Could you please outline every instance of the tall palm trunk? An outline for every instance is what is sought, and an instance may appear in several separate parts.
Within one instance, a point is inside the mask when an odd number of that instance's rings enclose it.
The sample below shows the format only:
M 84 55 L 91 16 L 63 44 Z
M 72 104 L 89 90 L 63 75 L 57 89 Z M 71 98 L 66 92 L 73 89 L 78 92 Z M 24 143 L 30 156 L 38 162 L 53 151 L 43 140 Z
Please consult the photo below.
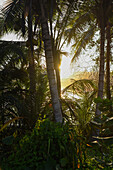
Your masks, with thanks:
M 104 81 L 104 65 L 105 61 L 104 56 L 105 50 L 104 52 L 105 40 L 105 21 L 104 14 L 103 3 L 101 0 L 100 4 L 101 2 L 100 8 L 101 12 L 100 14 L 101 16 L 99 17 L 100 31 L 100 60 L 99 75 L 98 90 L 98 97 L 101 97 L 99 98 L 103 99 L 103 95 Z M 101 111 L 99 109 L 99 103 L 97 103 L 96 108 L 95 116 L 101 118 Z M 99 131 L 100 130 L 96 129 L 96 135 L 99 135 Z
M 36 88 L 35 71 L 34 56 L 33 52 L 34 50 L 33 51 L 32 35 L 32 0 L 30 0 L 29 8 L 28 21 L 28 39 L 29 49 L 28 54 L 29 52 L 28 56 L 29 54 L 29 70 L 30 86 L 30 120 L 32 125 L 34 125 L 36 121 Z
M 50 25 L 51 35 L 52 49 L 53 58 L 54 66 L 55 71 L 56 75 L 57 86 L 59 97 L 61 97 L 61 84 L 60 71 L 59 67 L 61 63 L 60 59 L 60 55 L 56 50 L 56 49 L 53 36 L 52 20 L 50 17 L 49 21 L 50 19 Z
M 110 32 L 111 26 L 110 28 L 110 24 L 109 21 L 106 29 L 106 32 L 107 36 L 106 34 L 107 42 L 107 48 L 106 63 L 106 94 L 108 99 L 111 99 L 110 86 L 110 54 L 111 46 L 110 48 L 111 40 Z
M 44 44 L 46 60 L 47 70 L 48 77 L 50 89 L 51 96 L 52 100 L 53 110 L 56 122 L 62 122 L 62 115 L 60 102 L 58 94 L 56 79 L 54 69 L 53 56 L 52 52 L 52 48 L 51 37 L 49 33 L 48 22 L 47 18 L 46 18 L 44 9 L 43 5 L 42 0 L 40 0 L 41 12 L 41 16 L 40 20 L 42 29 L 42 33 Z

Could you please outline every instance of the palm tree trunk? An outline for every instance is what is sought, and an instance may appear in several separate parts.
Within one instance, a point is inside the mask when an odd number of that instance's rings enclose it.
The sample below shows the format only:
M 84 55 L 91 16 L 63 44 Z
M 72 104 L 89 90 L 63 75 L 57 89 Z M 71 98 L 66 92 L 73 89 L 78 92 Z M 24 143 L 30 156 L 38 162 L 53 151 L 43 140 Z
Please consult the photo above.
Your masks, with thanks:
M 42 33 L 44 44 L 46 60 L 47 70 L 48 78 L 49 82 L 50 90 L 52 101 L 53 110 L 56 122 L 62 122 L 62 115 L 60 102 L 58 93 L 56 80 L 54 68 L 53 56 L 52 52 L 52 48 L 51 37 L 49 33 L 48 22 L 44 12 L 44 9 L 42 1 L 40 0 L 41 12 L 42 14 L 40 20 L 42 29 Z
M 58 91 L 59 97 L 61 97 L 61 82 L 60 73 L 59 66 L 61 62 L 60 63 L 60 58 L 59 53 L 57 56 L 58 51 L 57 53 L 56 49 L 53 36 L 52 21 L 50 17 L 49 21 L 50 19 L 50 25 L 51 35 L 52 49 L 53 58 L 54 66 L 56 74 L 57 87 Z
M 102 100 L 103 99 L 103 95 L 104 81 L 104 62 L 105 64 L 104 54 L 105 50 L 104 52 L 105 40 L 105 24 L 104 11 L 102 2 L 101 1 L 101 6 L 100 11 L 101 9 L 100 24 L 100 60 L 99 75 L 98 90 L 98 98 L 99 96 Z M 99 104 L 98 103 L 96 107 L 96 111 L 95 115 L 98 117 L 101 117 L 101 111 L 99 109 Z
M 99 2 L 101 3 L 100 8 L 101 11 L 99 19 L 100 29 L 100 61 L 99 74 L 98 89 L 98 97 L 102 99 L 103 99 L 103 95 L 104 83 L 104 65 L 105 61 L 104 56 L 105 50 L 104 52 L 105 40 L 105 23 L 104 12 L 103 5 L 103 1 Z M 101 111 L 99 109 L 99 103 L 97 103 L 96 108 L 95 116 L 101 119 Z M 93 135 L 95 136 L 99 136 L 100 130 L 98 129 L 97 128 Z
M 33 47 L 32 38 L 32 0 L 30 0 L 29 8 L 28 21 L 28 38 L 29 50 L 28 48 L 29 52 L 28 50 L 29 55 L 28 53 L 29 57 L 29 70 L 30 86 L 30 91 L 29 89 L 30 93 L 30 120 L 32 125 L 34 125 L 36 121 L 36 82 L 35 71 L 34 56 L 33 51 L 34 51 Z
M 57 84 L 57 86 L 59 97 L 61 97 L 61 85 L 60 72 L 59 68 L 57 68 L 56 71 Z
M 110 100 L 111 99 L 110 86 L 110 54 L 111 46 L 110 48 L 111 40 L 110 32 L 111 26 L 110 28 L 110 24 L 109 21 L 106 29 L 107 36 L 106 34 L 107 42 L 107 49 L 106 64 L 106 94 L 108 99 Z
M 58 94 L 57 85 L 54 71 L 54 67 L 53 58 L 52 51 L 51 38 L 49 34 L 49 30 L 47 20 L 43 19 L 44 20 L 41 20 L 42 33 L 43 37 L 45 52 L 46 59 L 47 69 L 48 76 L 49 82 L 50 90 L 52 101 L 54 114 L 56 122 L 62 122 L 62 114 L 61 109 L 60 102 Z

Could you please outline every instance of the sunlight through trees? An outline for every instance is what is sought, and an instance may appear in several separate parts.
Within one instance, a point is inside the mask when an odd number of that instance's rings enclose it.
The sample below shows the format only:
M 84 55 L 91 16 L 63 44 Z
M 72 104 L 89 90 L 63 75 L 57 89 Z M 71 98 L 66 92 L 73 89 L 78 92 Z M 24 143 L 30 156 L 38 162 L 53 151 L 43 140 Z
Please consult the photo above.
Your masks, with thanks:
M 0 93 L 0 169 L 7 170 L 19 169 L 23 170 L 28 169 L 40 170 L 55 169 L 59 170 L 76 169 L 113 169 L 113 85 L 112 56 L 113 52 L 112 48 L 113 44 L 113 0 L 64 0 L 8 0 L 0 2 Z M 7 35 L 10 35 L 10 39 L 7 39 Z

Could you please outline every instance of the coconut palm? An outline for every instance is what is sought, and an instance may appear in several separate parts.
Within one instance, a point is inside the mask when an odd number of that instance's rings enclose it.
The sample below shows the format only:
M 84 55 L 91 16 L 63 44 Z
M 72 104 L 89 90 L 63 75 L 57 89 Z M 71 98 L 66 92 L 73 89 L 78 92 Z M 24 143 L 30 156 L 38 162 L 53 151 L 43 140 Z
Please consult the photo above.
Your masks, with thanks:
M 100 63 L 99 76 L 98 91 L 98 97 L 102 98 L 101 99 L 103 98 L 103 94 L 104 80 L 104 67 L 105 51 L 104 47 L 105 45 L 105 29 L 107 25 L 108 20 L 110 16 L 110 14 L 112 10 L 112 5 L 113 5 L 111 0 L 108 1 L 105 0 L 97 2 L 98 7 L 96 12 L 98 13 L 96 14 L 99 27 L 100 27 L 100 38 L 101 36 L 100 41 Z M 99 116 L 100 116 L 101 112 L 99 110 L 98 105 L 97 103 L 96 115 Z
M 40 21 L 42 30 L 42 35 L 44 43 L 45 53 L 46 58 L 47 70 L 49 82 L 51 95 L 53 107 L 55 118 L 56 122 L 62 122 L 62 116 L 61 107 L 58 94 L 57 85 L 55 78 L 54 70 L 54 66 L 52 50 L 51 37 L 49 31 L 48 23 L 47 12 L 45 9 L 46 9 L 45 2 L 40 0 L 39 1 L 41 11 L 39 12 L 41 12 L 39 16 L 40 17 Z M 47 4 L 47 1 L 46 2 Z
M 48 1 L 42 1 L 38 0 L 40 1 L 29 1 L 29 4 L 28 1 L 22 1 L 24 2 L 17 1 L 13 1 L 6 6 L 3 10 L 5 18 L 4 24 L 5 23 L 7 23 L 8 25 L 8 20 L 11 21 L 9 24 L 11 24 L 11 28 L 13 29 L 12 22 L 14 23 L 15 23 L 14 18 L 15 15 L 23 16 L 22 14 L 24 14 L 24 18 L 28 15 L 29 15 L 28 19 L 28 23 L 30 19 L 30 9 L 32 4 L 32 13 L 33 11 L 32 17 L 34 16 L 38 16 L 39 21 L 41 25 L 42 31 L 42 35 L 44 43 L 45 52 L 47 68 L 49 82 L 51 94 L 55 119 L 58 122 L 62 122 L 62 116 L 60 103 L 58 95 L 56 80 L 55 81 L 54 67 L 52 51 L 51 39 L 49 31 L 48 22 L 48 9 L 47 7 Z M 30 5 L 30 6 L 27 5 L 31 4 Z M 35 18 L 36 20 L 36 17 Z
M 73 5 L 74 7 L 75 2 L 70 3 L 72 4 L 68 3 L 67 4 L 67 5 L 62 6 L 62 13 L 60 10 L 57 16 L 55 16 L 55 20 L 56 19 L 52 24 L 52 20 L 50 19 L 51 36 L 52 44 L 53 57 L 55 70 L 56 74 L 57 81 L 57 85 L 59 96 L 60 98 L 61 96 L 61 87 L 60 72 L 60 68 L 62 55 L 68 56 L 67 55 L 69 54 L 66 52 L 62 51 L 62 49 L 64 45 L 66 42 L 67 36 L 65 39 L 64 36 L 64 31 L 67 26 L 70 19 L 70 15 L 74 9 Z M 60 14 L 61 12 L 62 14 L 62 15 Z M 53 25 L 54 23 L 54 27 Z
M 96 31 L 97 23 L 100 30 L 100 52 L 100 63 L 98 88 L 98 97 L 104 98 L 103 97 L 104 78 L 104 58 L 105 49 L 104 51 L 105 41 L 105 29 L 107 22 L 110 17 L 112 10 L 112 2 L 111 0 L 109 1 L 104 0 L 102 1 L 94 0 L 96 1 L 91 1 L 90 3 L 87 1 L 81 1 L 81 5 L 80 8 L 82 12 L 79 18 L 79 14 L 75 21 L 71 29 L 68 29 L 66 32 L 69 36 L 68 42 L 70 42 L 71 38 L 74 37 L 77 43 L 74 44 L 73 47 L 76 47 L 76 51 L 74 56 L 72 60 L 73 61 L 78 57 L 83 47 L 84 49 L 86 45 L 90 40 L 91 40 L 94 35 L 95 29 Z M 100 116 L 100 112 L 98 108 L 98 104 L 97 103 L 96 115 L 99 116 Z M 83 30 L 82 25 L 83 26 L 85 25 L 84 29 L 84 33 L 81 34 L 81 30 L 82 32 Z M 76 34 L 79 32 L 80 34 Z M 80 40 L 77 39 L 81 38 L 80 39 Z M 81 36 L 82 38 L 79 37 Z

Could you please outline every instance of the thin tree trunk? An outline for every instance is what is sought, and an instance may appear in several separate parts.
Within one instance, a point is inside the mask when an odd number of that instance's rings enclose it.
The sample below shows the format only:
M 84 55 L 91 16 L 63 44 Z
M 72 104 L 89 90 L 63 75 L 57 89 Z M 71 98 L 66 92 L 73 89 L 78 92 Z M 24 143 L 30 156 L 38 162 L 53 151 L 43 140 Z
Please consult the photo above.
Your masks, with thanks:
M 53 110 L 56 122 L 62 122 L 62 115 L 60 102 L 58 94 L 56 79 L 55 75 L 53 59 L 52 48 L 51 37 L 49 33 L 48 22 L 46 17 L 44 13 L 44 10 L 43 5 L 41 1 L 42 0 L 40 0 L 41 12 L 42 13 L 41 20 L 40 19 L 42 29 L 42 33 L 44 44 L 46 60 L 47 68 L 48 78 L 49 82 L 50 90 L 52 101 Z
M 104 18 L 104 14 L 103 5 L 101 1 L 101 7 L 100 11 L 101 10 L 100 25 L 100 38 L 101 36 L 100 41 L 100 60 L 99 75 L 98 90 L 98 98 L 99 96 L 102 100 L 103 99 L 103 95 L 104 81 L 104 65 L 105 61 L 104 56 L 105 50 L 104 52 L 105 40 L 105 27 Z M 99 109 L 99 104 L 98 103 L 96 107 L 96 111 L 95 115 L 98 117 L 101 117 L 101 111 Z
M 110 24 L 109 21 L 106 29 L 106 32 L 107 36 L 106 34 L 107 42 L 107 49 L 106 64 L 106 94 L 108 99 L 110 100 L 111 99 L 110 86 L 110 54 L 111 46 L 110 48 L 111 40 L 110 32 L 111 26 L 110 28 Z
M 32 38 L 32 0 L 30 0 L 29 10 L 28 19 L 28 36 L 29 52 L 29 70 L 30 86 L 30 120 L 32 125 L 34 125 L 36 121 L 36 88 L 35 71 L 34 56 L 33 51 L 34 51 L 33 47 Z
M 60 72 L 59 68 L 57 68 L 56 71 L 57 84 L 57 86 L 59 97 L 61 97 L 61 85 Z
M 104 83 L 104 65 L 105 61 L 104 56 L 105 50 L 104 52 L 105 40 L 105 23 L 104 12 L 103 5 L 103 1 L 99 2 L 101 3 L 100 8 L 101 12 L 100 15 L 102 16 L 99 16 L 100 32 L 100 61 L 99 74 L 98 89 L 98 98 L 99 96 L 102 100 L 103 99 L 103 95 Z M 97 103 L 96 108 L 95 116 L 101 119 L 101 111 L 99 109 L 99 103 Z M 93 135 L 95 136 L 99 136 L 100 130 L 98 129 L 97 128 Z

